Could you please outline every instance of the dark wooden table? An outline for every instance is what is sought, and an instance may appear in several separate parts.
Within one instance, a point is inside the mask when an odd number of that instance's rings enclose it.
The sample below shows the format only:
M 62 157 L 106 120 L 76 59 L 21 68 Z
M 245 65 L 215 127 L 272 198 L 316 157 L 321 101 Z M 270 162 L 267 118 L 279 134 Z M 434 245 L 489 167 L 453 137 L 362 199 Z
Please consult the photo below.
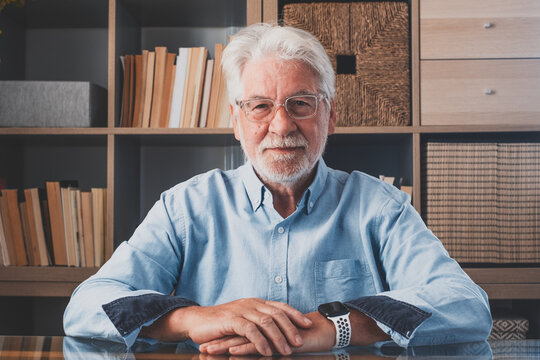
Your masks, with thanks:
M 169 359 L 210 360 L 261 359 L 257 356 L 238 357 L 224 356 L 212 356 L 199 353 L 192 343 L 167 344 L 161 343 L 150 343 L 139 341 L 130 350 L 121 344 L 103 341 L 62 337 L 34 336 L 0 336 L 0 359 L 16 359 L 20 360 L 25 359 Z M 441 359 L 540 359 L 540 340 L 498 340 L 486 342 L 424 347 L 413 347 L 406 349 L 388 345 L 379 348 L 369 347 L 352 347 L 334 352 L 307 354 L 295 354 L 289 357 L 292 360 L 313 359 L 317 360 L 378 359 L 406 358 Z M 272 359 L 283 358 L 275 355 Z

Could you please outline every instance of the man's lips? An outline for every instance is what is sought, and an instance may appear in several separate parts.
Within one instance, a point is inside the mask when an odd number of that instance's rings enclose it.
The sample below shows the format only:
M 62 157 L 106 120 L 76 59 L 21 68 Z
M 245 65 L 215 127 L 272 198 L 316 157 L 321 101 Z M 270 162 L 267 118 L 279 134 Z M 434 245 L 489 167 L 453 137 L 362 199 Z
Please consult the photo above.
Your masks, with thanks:
M 267 150 L 278 152 L 290 152 L 297 151 L 305 149 L 304 148 L 300 146 L 296 147 L 274 147 L 264 149 Z

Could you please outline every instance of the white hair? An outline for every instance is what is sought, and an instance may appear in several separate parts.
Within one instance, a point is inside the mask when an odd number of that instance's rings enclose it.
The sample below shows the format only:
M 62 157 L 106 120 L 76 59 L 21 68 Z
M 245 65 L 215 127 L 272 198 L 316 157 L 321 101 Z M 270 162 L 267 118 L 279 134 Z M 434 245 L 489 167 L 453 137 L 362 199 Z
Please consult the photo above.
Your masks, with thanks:
M 246 63 L 251 60 L 256 60 L 266 57 L 274 57 L 284 60 L 299 60 L 309 65 L 319 78 L 319 89 L 329 101 L 335 97 L 335 74 L 329 58 L 323 47 L 316 37 L 306 31 L 292 27 L 281 26 L 261 23 L 246 27 L 233 36 L 231 41 L 226 47 L 222 56 L 222 65 L 227 83 L 229 102 L 232 104 L 243 95 L 242 74 Z

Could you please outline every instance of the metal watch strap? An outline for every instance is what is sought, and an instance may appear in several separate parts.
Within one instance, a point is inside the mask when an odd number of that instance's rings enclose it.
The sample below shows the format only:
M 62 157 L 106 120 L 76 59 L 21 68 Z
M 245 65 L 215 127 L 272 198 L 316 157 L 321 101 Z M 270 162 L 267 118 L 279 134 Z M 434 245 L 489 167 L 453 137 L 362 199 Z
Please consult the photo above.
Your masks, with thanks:
M 334 323 L 336 330 L 336 342 L 333 348 L 342 348 L 348 346 L 350 342 L 351 336 L 351 326 L 349 318 L 350 313 L 340 316 L 330 317 L 327 318 Z

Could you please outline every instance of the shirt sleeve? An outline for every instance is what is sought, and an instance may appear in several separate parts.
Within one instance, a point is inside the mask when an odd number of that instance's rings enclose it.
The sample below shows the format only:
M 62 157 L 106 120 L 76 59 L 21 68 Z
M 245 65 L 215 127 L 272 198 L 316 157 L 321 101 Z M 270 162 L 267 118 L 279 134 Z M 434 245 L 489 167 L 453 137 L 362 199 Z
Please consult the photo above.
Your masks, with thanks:
M 487 294 L 469 278 L 456 261 L 450 257 L 440 241 L 425 225 L 420 216 L 410 203 L 409 196 L 405 196 L 389 199 L 382 207 L 372 229 L 373 249 L 386 290 L 376 295 L 353 300 L 347 304 L 374 319 L 380 328 L 388 334 L 400 347 L 481 341 L 486 340 L 491 329 L 492 322 Z
M 167 198 L 163 194 L 161 199 L 156 203 L 130 239 L 119 246 L 111 257 L 96 274 L 80 284 L 74 292 L 64 314 L 64 332 L 69 336 L 111 340 L 131 346 L 135 341 L 142 326 L 147 326 L 169 311 L 179 307 L 197 305 L 192 300 L 171 296 L 177 284 L 183 252 L 183 245 L 179 239 L 183 239 L 184 225 L 182 217 L 171 218 L 166 205 Z

